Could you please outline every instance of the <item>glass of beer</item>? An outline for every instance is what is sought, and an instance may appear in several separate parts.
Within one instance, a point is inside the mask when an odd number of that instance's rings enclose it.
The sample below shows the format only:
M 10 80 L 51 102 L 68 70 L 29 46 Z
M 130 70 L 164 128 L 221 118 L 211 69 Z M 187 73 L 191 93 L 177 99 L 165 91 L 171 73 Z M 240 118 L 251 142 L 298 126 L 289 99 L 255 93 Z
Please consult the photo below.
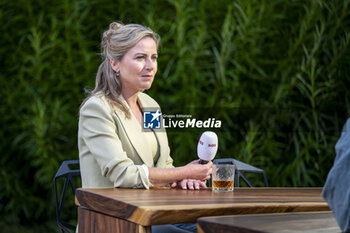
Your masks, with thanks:
M 213 164 L 212 181 L 212 190 L 215 191 L 232 191 L 234 188 L 234 183 L 235 165 L 231 164 Z

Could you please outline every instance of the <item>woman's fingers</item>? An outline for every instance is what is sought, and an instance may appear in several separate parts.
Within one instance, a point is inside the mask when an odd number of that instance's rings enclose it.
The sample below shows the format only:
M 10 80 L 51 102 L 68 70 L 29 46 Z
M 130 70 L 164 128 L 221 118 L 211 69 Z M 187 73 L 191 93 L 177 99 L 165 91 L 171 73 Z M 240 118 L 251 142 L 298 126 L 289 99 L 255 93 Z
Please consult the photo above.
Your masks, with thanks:
M 193 180 L 188 180 L 187 184 L 188 188 L 188 189 L 193 190 L 194 188 L 194 184 Z
M 200 190 L 201 188 L 206 189 L 207 189 L 206 183 L 205 181 L 195 180 L 189 180 L 188 185 L 189 185 L 189 189 L 193 189 L 191 188 L 193 184 L 193 186 L 195 190 Z
M 207 189 L 206 182 L 207 181 L 199 181 L 200 187 L 204 189 Z
M 197 180 L 191 179 L 185 179 L 180 181 L 179 180 L 176 184 L 175 182 L 171 184 L 171 187 L 179 187 L 184 190 L 190 189 L 188 190 L 194 190 L 207 189 L 206 182 L 206 181 Z
M 180 187 L 183 189 L 187 189 L 187 181 L 189 180 L 185 179 L 179 182 L 180 183 Z
M 173 182 L 171 185 L 171 188 L 175 188 L 177 186 L 177 182 Z
M 200 183 L 202 182 L 198 181 L 195 181 L 194 184 L 196 190 L 199 190 L 200 188 Z

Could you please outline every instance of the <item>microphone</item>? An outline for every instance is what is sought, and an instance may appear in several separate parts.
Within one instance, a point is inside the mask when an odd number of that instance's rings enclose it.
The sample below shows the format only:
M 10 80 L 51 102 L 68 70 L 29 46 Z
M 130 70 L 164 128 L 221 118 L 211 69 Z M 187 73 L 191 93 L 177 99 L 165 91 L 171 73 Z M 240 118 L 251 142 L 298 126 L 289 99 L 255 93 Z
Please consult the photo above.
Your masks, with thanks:
M 205 164 L 212 160 L 215 156 L 218 148 L 218 139 L 217 134 L 211 131 L 205 131 L 201 136 L 198 143 L 197 148 L 197 154 L 200 159 L 199 163 L 201 164 Z

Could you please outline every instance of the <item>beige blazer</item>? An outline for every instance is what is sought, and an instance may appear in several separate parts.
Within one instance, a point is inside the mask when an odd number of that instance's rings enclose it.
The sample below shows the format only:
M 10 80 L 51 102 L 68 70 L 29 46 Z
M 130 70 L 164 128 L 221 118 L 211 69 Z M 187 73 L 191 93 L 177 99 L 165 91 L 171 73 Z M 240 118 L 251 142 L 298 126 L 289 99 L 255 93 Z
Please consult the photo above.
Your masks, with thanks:
M 80 111 L 78 135 L 78 142 L 80 166 L 82 182 L 82 187 L 119 187 L 148 188 L 152 186 L 144 170 L 140 165 L 144 164 L 149 167 L 155 167 L 168 168 L 173 167 L 166 132 L 155 132 L 158 143 L 158 150 L 160 154 L 157 162 L 154 164 L 151 150 L 143 133 L 140 125 L 132 114 L 131 119 L 127 119 L 123 111 L 119 109 L 113 109 L 106 99 L 102 95 L 90 97 L 85 104 L 81 107 Z M 138 100 L 141 108 L 159 108 L 159 104 L 145 93 L 139 93 Z M 122 96 L 121 99 L 128 106 Z

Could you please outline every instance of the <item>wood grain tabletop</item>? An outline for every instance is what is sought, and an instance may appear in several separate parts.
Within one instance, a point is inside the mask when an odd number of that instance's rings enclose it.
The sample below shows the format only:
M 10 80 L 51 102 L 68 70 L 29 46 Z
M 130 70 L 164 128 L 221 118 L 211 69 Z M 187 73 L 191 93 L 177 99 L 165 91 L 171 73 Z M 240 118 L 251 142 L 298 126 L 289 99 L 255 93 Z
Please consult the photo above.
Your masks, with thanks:
M 127 220 L 145 226 L 160 224 L 164 224 L 186 222 L 195 222 L 197 218 L 205 216 L 269 213 L 298 212 L 309 211 L 326 211 L 330 209 L 321 196 L 322 188 L 237 188 L 232 192 L 216 192 L 209 190 L 186 190 L 163 188 L 156 188 L 148 190 L 138 189 L 104 188 L 92 189 L 85 188 L 76 190 L 76 205 L 93 211 Z
M 248 215 L 239 215 L 203 217 L 197 220 L 197 225 L 198 233 L 220 233 L 229 232 L 236 233 L 234 232 L 247 233 L 278 233 L 276 232 L 292 233 L 300 232 L 307 233 L 337 233 L 341 231 L 331 211 L 324 211 L 320 212 L 300 212 L 272 214 Z

